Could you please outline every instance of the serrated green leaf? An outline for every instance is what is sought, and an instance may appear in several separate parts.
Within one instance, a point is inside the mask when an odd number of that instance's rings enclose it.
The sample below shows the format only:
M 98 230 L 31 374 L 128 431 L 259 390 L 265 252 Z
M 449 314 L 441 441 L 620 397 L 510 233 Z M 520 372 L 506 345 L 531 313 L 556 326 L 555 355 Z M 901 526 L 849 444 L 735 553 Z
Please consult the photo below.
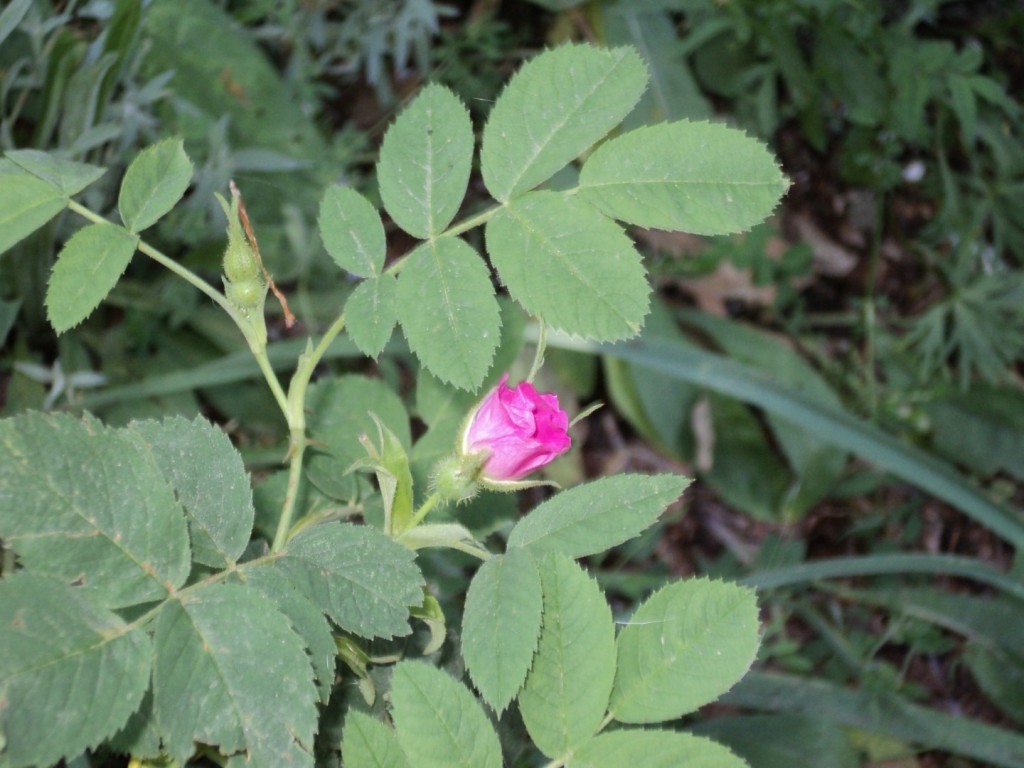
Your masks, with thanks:
M 410 608 L 421 605 L 423 578 L 415 562 L 415 554 L 374 528 L 338 523 L 330 523 L 307 528 L 290 540 L 276 564 L 319 608 L 344 629 L 366 638 L 403 636 L 412 632 L 408 623 Z
M 179 416 L 160 421 L 133 422 L 124 433 L 139 438 L 146 449 L 152 452 L 168 483 L 174 490 L 179 502 L 184 508 L 188 519 L 193 561 L 217 568 L 224 568 L 235 563 L 249 542 L 254 516 L 251 486 L 241 456 L 221 429 L 199 417 L 190 421 Z
M 46 303 L 49 320 L 56 333 L 62 333 L 84 320 L 99 304 L 113 288 L 129 264 L 140 239 L 122 227 L 108 223 L 95 223 L 82 228 L 71 237 L 60 252 L 51 274 L 47 289 Z
M 483 380 L 500 340 L 500 311 L 487 268 L 473 248 L 459 238 L 445 237 L 422 244 L 409 255 L 407 263 L 399 275 L 397 296 L 399 320 L 410 346 L 422 363 L 437 377 L 462 389 L 475 389 Z
M 147 148 L 134 159 L 126 171 L 120 190 L 118 206 L 122 221 L 131 232 L 138 233 L 152 225 L 171 210 L 184 194 L 191 182 L 192 164 L 185 152 L 182 138 L 169 138 Z
M 703 579 L 691 579 L 668 585 L 654 594 L 639 607 L 617 638 L 618 665 L 610 709 L 616 720 L 628 723 L 646 723 L 674 719 L 713 701 L 728 690 L 746 673 L 753 661 L 759 644 L 757 603 L 753 591 L 734 584 Z
M 486 187 L 495 198 L 504 202 L 517 193 L 531 189 L 550 177 L 614 128 L 632 109 L 646 88 L 647 74 L 640 58 L 632 48 L 602 49 L 587 45 L 565 45 L 538 55 L 519 70 L 496 100 L 483 133 L 481 156 L 481 168 Z
M 0 579 L 0 722 L 0 733 L 7 743 L 0 760 L 7 766 L 51 765 L 62 758 L 71 758 L 115 733 L 138 706 L 149 684 L 151 648 L 148 636 L 140 630 L 132 630 L 115 614 L 89 603 L 83 590 L 72 588 L 46 576 L 23 572 Z
M 557 494 L 537 507 L 517 523 L 509 536 L 508 548 L 528 548 L 534 555 L 555 552 L 578 558 L 605 551 L 637 535 L 653 523 L 667 506 L 677 499 L 690 482 L 688 478 L 676 475 L 653 475 L 623 474 L 599 479 Z
M 326 704 L 333 688 L 337 650 L 330 626 L 322 611 L 281 571 L 270 564 L 239 569 L 236 573 L 243 583 L 253 587 L 271 599 L 287 618 L 304 643 L 314 672 L 321 703 Z
M 318 224 L 323 242 L 328 253 L 341 268 L 357 276 L 367 278 L 378 276 L 383 268 L 386 256 L 386 240 L 382 222 L 376 208 L 364 197 L 353 189 L 340 185 L 335 185 L 327 189 L 320 204 Z
M 562 758 L 592 737 L 604 718 L 615 675 L 615 648 L 614 625 L 610 609 L 597 583 L 569 558 L 552 554 L 543 560 L 540 570 L 543 589 L 543 622 L 536 655 L 519 699 L 520 711 L 528 731 L 538 748 L 549 757 Z
M 312 746 L 317 717 L 313 674 L 301 641 L 272 601 L 256 590 L 235 584 L 215 584 L 166 603 L 155 621 L 153 682 L 154 708 L 167 751 L 182 765 L 193 751 L 193 741 L 214 745 L 224 754 L 246 751 L 253 768 L 281 768 L 285 766 L 313 766 Z
M 392 713 L 399 741 L 410 763 L 418 768 L 502 768 L 502 754 L 497 735 L 480 705 L 470 691 L 443 671 L 421 662 L 403 661 L 395 666 L 391 694 L 393 708 Z
M 377 278 L 365 280 L 356 287 L 345 304 L 345 322 L 349 335 L 360 351 L 369 357 L 377 358 L 384 348 L 391 336 L 398 319 L 397 283 L 394 278 L 386 274 Z
M 67 200 L 56 187 L 29 174 L 10 161 L 0 161 L 0 255 L 41 227 L 65 208 Z
M 341 745 L 342 759 L 346 768 L 408 768 L 409 764 L 394 732 L 383 723 L 359 711 L 350 709 L 345 719 Z
M 377 172 L 381 197 L 385 208 L 397 225 L 413 236 L 424 239 L 436 237 L 447 227 L 457 213 L 465 195 L 472 165 L 474 142 L 473 130 L 468 111 L 460 99 L 446 87 L 436 84 L 426 85 L 402 112 L 386 133 L 380 151 Z
M 462 626 L 462 653 L 473 682 L 483 697 L 497 713 L 502 712 L 523 685 L 534 656 L 541 624 L 542 602 L 541 580 L 535 562 L 529 554 L 521 550 L 511 550 L 505 555 L 489 559 L 475 574 L 467 593 Z
M 491 260 L 510 293 L 527 311 L 542 318 L 553 327 L 586 339 L 610 341 L 631 337 L 638 333 L 648 311 L 650 290 L 640 255 L 620 227 L 584 202 L 561 193 L 542 191 L 528 194 L 515 199 L 493 216 L 486 226 L 486 244 Z
M 164 598 L 170 588 L 182 586 L 190 569 L 187 528 L 181 510 L 151 454 L 141 452 L 130 440 L 90 419 L 83 422 L 64 414 L 46 415 L 32 412 L 0 422 L 0 526 L 6 545 L 19 554 L 25 567 L 80 586 L 95 601 L 111 609 Z
M 353 375 L 346 376 L 321 379 L 310 387 L 307 393 L 306 406 L 310 413 L 308 427 L 316 449 L 308 454 L 306 473 L 311 482 L 325 494 L 344 499 L 351 490 L 352 477 L 346 474 L 356 462 L 366 457 L 366 452 L 360 441 L 361 435 L 377 435 L 377 429 L 371 414 L 375 414 L 399 439 L 407 450 L 412 442 L 408 415 L 400 398 L 382 380 Z
M 640 128 L 606 142 L 588 159 L 581 172 L 579 193 L 582 198 L 613 218 L 640 226 L 708 235 L 726 234 L 746 230 L 765 219 L 773 210 L 789 184 L 767 147 L 739 130 L 718 124 L 683 120 Z
M 4 154 L 7 158 L 32 175 L 53 185 L 66 197 L 71 197 L 97 180 L 106 173 L 106 169 L 92 165 L 68 160 L 34 149 L 11 150 Z
M 625 766 L 640 766 L 651 768 L 748 768 L 748 764 L 724 746 L 707 738 L 687 733 L 674 731 L 629 729 L 600 734 L 580 748 L 567 763 L 567 768 L 621 768 Z

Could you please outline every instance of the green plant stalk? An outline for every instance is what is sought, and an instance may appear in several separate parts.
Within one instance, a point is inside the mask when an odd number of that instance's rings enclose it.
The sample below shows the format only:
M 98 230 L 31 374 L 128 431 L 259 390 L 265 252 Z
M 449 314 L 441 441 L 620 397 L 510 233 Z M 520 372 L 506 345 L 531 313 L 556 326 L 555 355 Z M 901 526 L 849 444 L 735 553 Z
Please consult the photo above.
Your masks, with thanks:
M 438 237 L 449 236 L 454 237 L 472 229 L 485 223 L 497 213 L 503 206 L 499 203 L 484 210 L 479 213 L 468 217 L 462 221 L 454 224 L 442 233 Z
M 411 519 L 407 528 L 403 532 L 413 529 L 421 523 L 428 513 L 438 505 L 442 501 L 441 494 L 435 491 L 422 503 Z
M 309 442 L 306 435 L 305 400 L 312 374 L 332 342 L 344 328 L 345 320 L 343 311 L 330 325 L 317 345 L 313 347 L 308 342 L 306 351 L 301 354 L 286 397 L 285 413 L 290 432 L 289 461 L 289 475 L 285 499 L 270 552 L 277 552 L 286 544 L 291 534 L 296 504 L 300 487 L 304 454 Z M 270 364 L 264 349 L 262 357 L 269 369 Z
M 872 421 L 876 421 L 878 409 L 878 384 L 876 367 L 877 329 L 876 285 L 881 254 L 882 227 L 884 219 L 885 194 L 880 194 L 876 208 L 875 223 L 871 244 L 863 320 L 865 332 L 865 371 L 868 394 L 870 416 Z
M 547 342 L 547 326 L 543 319 L 538 318 L 538 323 L 539 327 L 534 359 L 526 381 L 532 384 L 541 366 L 543 365 Z

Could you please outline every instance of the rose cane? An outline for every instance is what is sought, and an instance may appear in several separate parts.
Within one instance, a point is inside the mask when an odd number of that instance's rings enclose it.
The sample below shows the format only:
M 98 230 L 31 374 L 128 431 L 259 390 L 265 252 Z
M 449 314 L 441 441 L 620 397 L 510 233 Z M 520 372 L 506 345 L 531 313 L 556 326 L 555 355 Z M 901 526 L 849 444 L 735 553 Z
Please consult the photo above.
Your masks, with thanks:
M 511 491 L 537 484 L 521 480 L 530 473 L 546 465 L 569 449 L 572 441 L 567 433 L 569 422 L 567 414 L 560 408 L 557 396 L 551 393 L 539 394 L 529 382 L 522 382 L 514 387 L 507 387 L 507 372 L 495 388 L 488 393 L 465 421 L 457 447 L 457 454 L 439 462 L 434 475 L 434 488 L 445 500 L 466 501 L 475 496 L 480 486 L 499 491 Z

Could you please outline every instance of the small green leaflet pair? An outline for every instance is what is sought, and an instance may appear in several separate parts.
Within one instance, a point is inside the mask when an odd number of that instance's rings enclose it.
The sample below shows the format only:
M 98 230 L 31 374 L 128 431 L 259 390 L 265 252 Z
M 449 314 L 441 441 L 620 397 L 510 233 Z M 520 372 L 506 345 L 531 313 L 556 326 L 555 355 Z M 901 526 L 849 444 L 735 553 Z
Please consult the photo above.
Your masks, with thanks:
M 25 569 L 0 579 L 0 732 L 6 741 L 0 764 L 13 767 L 53 764 L 103 742 L 141 758 L 159 756 L 161 747 L 183 765 L 198 742 L 215 745 L 225 754 L 248 755 L 247 766 L 311 766 L 318 702 L 326 702 L 333 685 L 336 652 L 331 623 L 365 638 L 409 635 L 409 615 L 424 601 L 423 580 L 412 552 L 372 527 L 333 523 L 311 526 L 273 555 L 249 548 L 254 515 L 250 482 L 240 456 L 220 429 L 202 420 L 136 421 L 123 429 L 106 428 L 94 419 L 31 413 L 0 422 L 0 532 Z
M 356 192 L 339 186 L 326 191 L 318 219 L 327 251 L 340 267 L 364 279 L 346 304 L 346 323 L 352 338 L 365 354 L 377 356 L 398 323 L 420 361 L 439 378 L 462 389 L 475 389 L 483 380 L 499 342 L 499 309 L 486 263 L 458 233 L 484 223 L 487 255 L 511 297 L 552 327 L 586 340 L 615 341 L 638 334 L 648 310 L 650 289 L 640 254 L 617 222 L 708 235 L 732 233 L 749 228 L 771 213 L 788 184 L 766 147 L 741 132 L 718 124 L 681 121 L 642 128 L 608 139 L 588 156 L 571 190 L 537 189 L 611 132 L 633 108 L 647 87 L 647 71 L 632 48 L 600 49 L 585 45 L 567 45 L 541 54 L 522 67 L 499 96 L 483 131 L 479 163 L 484 183 L 496 204 L 452 226 L 465 198 L 474 158 L 474 129 L 465 106 L 452 92 L 439 85 L 426 86 L 398 117 L 384 138 L 376 171 L 384 209 L 398 226 L 423 242 L 395 266 L 385 269 L 385 237 L 377 210 Z

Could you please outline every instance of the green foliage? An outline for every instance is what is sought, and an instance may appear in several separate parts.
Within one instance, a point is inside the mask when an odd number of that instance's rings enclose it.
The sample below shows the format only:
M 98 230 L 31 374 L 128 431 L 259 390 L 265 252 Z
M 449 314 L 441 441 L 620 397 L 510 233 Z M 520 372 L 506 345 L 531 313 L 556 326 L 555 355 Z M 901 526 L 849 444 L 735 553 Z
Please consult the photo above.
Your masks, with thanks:
M 382 143 L 377 168 L 381 196 L 386 210 L 400 227 L 413 236 L 424 239 L 437 237 L 450 223 L 459 209 L 466 192 L 473 158 L 474 140 L 472 126 L 468 112 L 460 99 L 443 86 L 429 85 L 420 92 L 388 130 Z
M 21 573 L 0 579 L 0 642 L 5 650 L 0 661 L 0 693 L 7 704 L 0 715 L 0 733 L 4 734 L 3 754 L 5 765 L 22 766 L 53 763 L 65 755 L 74 755 L 112 735 L 139 704 L 148 682 L 152 651 L 146 634 L 129 626 L 114 613 L 90 601 L 84 592 L 49 576 Z
M 499 201 L 506 202 L 515 194 L 530 190 L 549 178 L 615 127 L 632 109 L 646 86 L 646 73 L 638 55 L 629 48 L 603 50 L 591 47 L 566 45 L 538 56 L 512 78 L 493 107 L 483 134 L 481 153 L 481 171 L 489 192 Z
M 614 627 L 610 610 L 601 591 L 595 581 L 564 555 L 552 555 L 542 561 L 540 568 L 544 599 L 543 620 L 536 657 L 519 698 L 520 711 L 530 736 L 541 751 L 553 759 L 570 754 L 599 730 L 606 710 L 615 672 L 615 650 Z
M 763 145 L 737 131 L 710 123 L 699 123 L 682 120 L 638 129 L 605 142 L 585 163 L 580 175 L 581 197 L 609 216 L 635 225 L 707 235 L 726 234 L 745 230 L 761 222 L 786 190 L 788 184 L 776 162 Z
M 502 756 L 498 738 L 480 705 L 465 688 L 443 671 L 420 662 L 404 661 L 395 666 L 392 685 L 392 714 L 398 738 L 411 764 L 428 768 L 501 768 Z
M 581 201 L 555 192 L 540 191 L 527 194 L 513 200 L 488 222 L 486 232 L 488 249 L 495 267 L 512 296 L 530 312 L 543 318 L 554 327 L 585 338 L 612 341 L 637 335 L 648 311 L 650 291 L 640 257 L 632 243 L 618 226 Z
M 410 346 L 426 367 L 443 380 L 463 389 L 477 389 L 489 367 L 500 338 L 500 312 L 487 269 L 475 251 L 463 240 L 447 236 L 420 244 L 407 258 L 407 264 L 399 275 L 397 290 L 398 317 Z
M 51 324 L 58 333 L 66 331 L 83 321 L 112 290 L 127 267 L 138 245 L 138 237 L 122 227 L 107 223 L 96 223 L 80 229 L 64 246 L 52 273 L 47 292 L 47 307 Z
M 737 682 L 752 664 L 758 647 L 758 620 L 756 602 L 752 592 L 732 584 L 697 579 L 666 586 L 638 607 L 617 638 L 618 667 L 609 710 L 619 722 L 644 723 L 676 718 L 714 700 Z
M 185 519 L 153 456 L 119 431 L 104 427 L 92 419 L 79 421 L 68 415 L 29 414 L 0 422 L 0 524 L 6 543 L 34 573 L 50 575 L 69 583 L 77 581 L 97 604 L 117 608 L 165 598 L 170 591 L 184 584 L 189 568 L 189 549 Z
M 146 149 L 129 165 L 121 184 L 118 206 L 121 218 L 128 230 L 134 234 L 150 227 L 171 210 L 184 194 L 190 184 L 192 175 L 192 165 L 184 150 L 183 141 L 179 139 L 167 139 Z
M 579 750 L 566 765 L 572 768 L 613 768 L 617 766 L 642 765 L 652 768 L 670 768 L 683 765 L 699 768 L 744 768 L 747 764 L 726 748 L 709 739 L 682 732 L 651 730 L 647 731 L 623 730 L 599 735 Z
M 342 757 L 346 766 L 353 768 L 407 768 L 408 763 L 394 733 L 387 726 L 359 711 L 350 711 L 346 717 L 342 740 Z
M 312 765 L 311 747 L 316 723 L 315 695 L 312 672 L 300 638 L 270 600 L 258 592 L 239 585 L 215 584 L 196 590 L 184 599 L 167 600 L 155 621 L 153 676 L 154 712 L 166 750 L 182 764 L 193 751 L 193 740 L 216 745 L 226 754 L 245 750 L 252 765 L 264 766 Z M 201 694 L 192 682 L 195 676 L 208 682 Z
M 377 277 L 383 268 L 386 254 L 386 244 L 383 226 L 376 210 L 362 195 L 352 189 L 335 184 L 327 190 L 321 202 L 318 223 L 325 247 L 338 266 L 354 275 L 366 278 Z
M 490 559 L 476 573 L 467 592 L 462 629 L 462 653 L 473 682 L 485 700 L 496 712 L 501 713 L 521 688 L 531 667 L 541 626 L 543 593 L 540 575 L 532 556 L 521 550 L 510 549 L 507 554 Z
M 0 253 L 6 251 L 45 224 L 64 209 L 67 200 L 60 190 L 52 184 L 30 175 L 10 161 L 0 162 L 0 233 Z
M 577 558 L 607 550 L 639 534 L 654 522 L 668 504 L 676 500 L 690 482 L 685 478 L 672 475 L 650 476 L 624 474 L 598 480 L 566 491 L 540 505 L 516 524 L 508 538 L 508 548 L 523 548 L 538 556 L 548 553 L 558 553 Z

